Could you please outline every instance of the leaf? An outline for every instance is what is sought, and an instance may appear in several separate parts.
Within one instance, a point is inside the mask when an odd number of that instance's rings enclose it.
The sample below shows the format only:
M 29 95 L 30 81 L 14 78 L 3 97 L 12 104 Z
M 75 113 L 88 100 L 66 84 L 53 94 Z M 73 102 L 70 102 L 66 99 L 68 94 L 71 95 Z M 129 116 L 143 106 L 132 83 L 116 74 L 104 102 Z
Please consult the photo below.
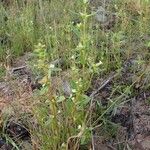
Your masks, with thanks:
M 147 46 L 150 47 L 150 42 L 148 42 Z
M 81 95 L 81 96 L 78 102 L 77 103 L 79 109 L 81 109 L 85 107 L 89 102 L 90 101 L 90 97 L 89 97 L 86 95 Z
M 64 101 L 65 99 L 65 97 L 63 96 L 59 96 L 57 102 L 59 103 Z
M 38 82 L 43 85 L 44 84 L 48 83 L 48 78 L 49 77 L 45 76 Z
M 85 4 L 88 3 L 89 0 L 83 0 L 84 5 Z

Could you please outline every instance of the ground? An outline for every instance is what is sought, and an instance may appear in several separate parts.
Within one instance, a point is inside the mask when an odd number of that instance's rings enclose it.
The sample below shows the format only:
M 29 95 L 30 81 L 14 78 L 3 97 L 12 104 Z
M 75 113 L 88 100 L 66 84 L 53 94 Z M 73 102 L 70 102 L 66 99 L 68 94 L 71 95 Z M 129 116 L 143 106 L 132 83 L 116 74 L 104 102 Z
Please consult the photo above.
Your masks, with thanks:
M 36 150 L 40 147 L 45 150 L 50 149 L 46 143 L 52 135 L 55 136 L 50 139 L 55 141 L 59 136 L 64 138 L 53 150 L 57 149 L 60 143 L 69 150 L 91 150 L 121 150 L 125 149 L 142 150 L 150 150 L 150 76 L 149 47 L 146 45 L 150 38 L 149 33 L 146 26 L 148 22 L 147 16 L 143 17 L 142 15 L 148 12 L 147 8 L 144 4 L 143 10 L 141 5 L 133 0 L 122 4 L 122 2 L 118 4 L 118 8 L 109 0 L 104 2 L 95 0 L 91 0 L 87 12 L 97 12 L 95 16 L 92 20 L 91 30 L 94 35 L 91 39 L 92 42 L 87 46 L 92 45 L 96 34 L 96 40 L 95 44 L 92 48 L 96 48 L 96 52 L 94 51 L 88 54 L 87 64 L 82 68 L 82 62 L 72 62 L 72 60 L 78 61 L 77 57 L 81 54 L 77 50 L 84 47 L 81 43 L 87 40 L 86 38 L 82 41 L 82 36 L 78 39 L 72 33 L 71 35 L 74 40 L 73 46 L 70 47 L 70 51 L 66 50 L 66 46 L 70 42 L 66 42 L 67 38 L 70 26 L 73 28 L 73 32 L 80 35 L 74 26 L 80 26 L 82 16 L 76 20 L 73 17 L 73 25 L 67 26 L 59 39 L 65 42 L 64 48 L 60 42 L 54 39 L 58 36 L 50 37 L 54 41 L 52 48 L 56 46 L 58 51 L 56 55 L 60 55 L 61 58 L 56 59 L 54 54 L 53 59 L 48 62 L 50 67 L 57 66 L 59 70 L 54 71 L 51 77 L 50 87 L 47 94 L 40 94 L 45 90 L 45 86 L 47 78 L 47 74 L 43 76 L 43 72 L 47 66 L 47 61 L 43 60 L 43 48 L 45 45 L 39 44 L 37 49 L 41 49 L 37 57 L 35 53 L 29 50 L 30 52 L 25 51 L 18 56 L 15 57 L 9 65 L 3 59 L 2 67 L 5 67 L 5 73 L 0 74 L 0 114 L 1 118 L 0 123 L 2 130 L 0 141 L 0 149 L 9 150 L 13 147 L 17 149 L 27 150 L 32 149 Z M 80 85 L 80 80 L 74 83 L 72 80 L 86 78 L 91 81 L 87 89 L 83 93 L 82 86 L 76 86 L 81 90 L 77 95 L 78 99 L 88 100 L 86 101 L 76 102 L 73 101 L 77 97 L 70 97 L 75 95 L 77 89 L 72 89 L 72 86 Z M 90 137 L 82 143 L 82 129 L 87 122 L 87 127 L 90 131 Z M 91 70 L 87 66 L 91 63 L 93 68 L 99 65 L 103 65 L 100 71 L 92 74 L 88 79 Z M 41 72 L 36 68 L 40 57 L 45 67 Z M 92 63 L 91 53 L 99 55 L 101 57 L 96 57 L 94 66 Z M 52 123 L 54 123 L 50 129 L 48 117 L 57 120 Z M 58 30 L 62 28 L 60 24 L 58 20 Z M 76 49 L 73 53 L 76 57 L 72 56 L 72 49 Z M 79 70 L 72 69 L 72 67 L 77 66 Z M 67 135 L 60 135 L 65 130 Z M 76 48 L 74 46 L 80 40 L 81 40 Z M 81 125 L 81 122 L 86 118 L 87 120 Z M 71 98 L 74 103 L 69 103 Z M 53 100 L 58 99 L 58 104 Z M 101 53 L 104 48 L 107 51 Z M 62 57 L 70 57 L 65 60 Z M 61 39 L 66 34 L 65 39 Z M 47 101 L 47 97 L 52 102 Z M 135 23 L 140 22 L 139 26 Z M 84 112 L 86 117 L 83 119 Z M 75 124 L 76 120 L 80 123 Z M 61 45 L 57 47 L 56 43 Z M 85 70 L 86 66 L 89 70 Z M 102 61 L 98 62 L 99 58 Z M 57 126 L 60 126 L 59 131 Z M 37 18 L 42 20 L 44 18 Z M 85 84 L 86 87 L 86 79 Z

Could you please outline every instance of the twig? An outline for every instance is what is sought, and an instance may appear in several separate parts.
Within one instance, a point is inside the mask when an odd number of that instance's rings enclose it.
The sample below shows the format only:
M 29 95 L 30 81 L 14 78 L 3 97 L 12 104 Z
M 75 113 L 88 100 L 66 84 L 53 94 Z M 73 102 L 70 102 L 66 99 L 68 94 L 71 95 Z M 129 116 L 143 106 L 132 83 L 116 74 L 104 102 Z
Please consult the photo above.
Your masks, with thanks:
M 119 75 L 119 72 L 116 73 L 111 76 L 101 84 L 101 85 L 97 90 L 93 91 L 89 97 L 91 98 L 91 103 L 89 109 L 88 113 L 91 109 L 93 104 L 93 102 L 94 98 L 97 93 L 101 90 L 109 83 L 113 80 L 112 79 Z M 88 117 L 88 114 L 87 115 Z
M 112 79 L 119 75 L 119 72 L 116 73 L 111 76 L 106 80 L 102 83 L 102 84 L 97 90 L 93 91 L 91 95 L 90 94 L 91 101 L 90 106 L 85 118 L 87 119 L 87 118 L 90 112 L 90 121 L 91 119 L 92 111 L 93 101 L 96 94 L 101 90 L 109 83 L 113 80 Z
M 106 146 L 112 150 L 116 150 L 113 146 L 109 145 Z
M 26 68 L 28 66 L 19 66 L 21 67 L 12 68 L 11 72 L 14 73 L 16 71 Z
M 91 129 L 92 142 L 92 150 L 95 150 L 95 145 L 93 132 Z
M 107 84 L 111 82 L 113 78 L 114 78 L 120 73 L 115 73 L 115 74 L 111 76 L 101 84 L 101 85 L 97 90 L 93 91 L 91 95 L 90 94 L 90 98 L 94 98 L 97 93 L 104 88 Z

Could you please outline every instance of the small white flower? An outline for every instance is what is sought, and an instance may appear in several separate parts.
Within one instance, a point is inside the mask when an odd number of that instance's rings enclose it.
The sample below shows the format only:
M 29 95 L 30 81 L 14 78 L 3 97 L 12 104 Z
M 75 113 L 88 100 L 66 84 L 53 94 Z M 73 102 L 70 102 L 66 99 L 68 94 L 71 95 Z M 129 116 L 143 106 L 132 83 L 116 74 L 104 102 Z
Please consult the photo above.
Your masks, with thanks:
M 54 69 L 55 67 L 55 65 L 54 64 L 50 64 L 49 68 L 50 66 L 50 69 Z
M 53 119 L 54 117 L 54 115 L 50 115 L 50 118 Z
M 89 0 L 83 0 L 83 1 L 85 5 L 88 1 Z
M 74 54 L 73 56 L 72 54 L 71 59 L 73 59 L 74 61 L 75 57 Z
M 77 26 L 79 29 L 81 27 L 82 23 L 78 23 Z
M 79 87 L 82 87 L 82 84 L 79 84 Z
M 72 99 L 73 103 L 75 100 L 75 98 L 73 96 Z
M 69 98 L 73 98 L 71 97 L 74 95 L 70 94 Z
M 63 142 L 61 146 L 63 147 L 66 147 L 66 144 L 64 143 Z
M 83 81 L 81 80 L 83 79 L 79 78 L 79 82 Z
M 77 84 L 80 82 L 78 81 L 74 82 Z
M 82 49 L 84 46 L 83 47 L 82 43 L 79 43 L 77 47 L 77 48 Z
M 77 69 L 73 66 L 72 68 L 71 66 L 72 71 L 76 70 Z
M 72 93 L 76 93 L 77 92 L 76 89 L 72 89 Z
M 100 66 L 102 64 L 104 64 L 100 61 L 94 65 L 97 67 Z
M 78 129 L 81 129 L 82 126 L 80 125 L 78 125 Z

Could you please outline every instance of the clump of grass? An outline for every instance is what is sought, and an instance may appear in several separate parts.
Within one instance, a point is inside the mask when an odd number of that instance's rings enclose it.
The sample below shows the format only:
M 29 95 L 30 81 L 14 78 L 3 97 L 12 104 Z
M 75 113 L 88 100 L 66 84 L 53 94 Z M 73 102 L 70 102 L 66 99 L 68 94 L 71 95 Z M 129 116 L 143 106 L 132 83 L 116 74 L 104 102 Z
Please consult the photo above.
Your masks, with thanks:
M 45 66 L 46 71 L 45 71 L 48 81 L 42 89 L 47 91 L 44 95 L 43 99 L 37 102 L 38 103 L 34 108 L 33 113 L 38 123 L 38 128 L 33 129 L 33 134 L 38 140 L 39 145 L 40 149 L 65 149 L 70 147 L 70 145 L 74 149 L 78 149 L 80 144 L 84 144 L 90 140 L 90 131 L 88 126 L 86 114 L 87 112 L 86 107 L 89 102 L 90 98 L 84 94 L 89 87 L 92 76 L 99 68 L 100 63 L 95 65 L 94 55 L 89 57 L 90 52 L 92 52 L 90 49 L 90 42 L 91 44 L 90 37 L 88 30 L 87 21 L 90 16 L 87 12 L 86 7 L 87 9 L 87 3 L 79 3 L 84 6 L 84 11 L 80 13 L 82 20 L 80 24 L 77 24 L 75 28 L 79 33 L 77 46 L 71 51 L 71 56 L 64 57 L 69 60 L 70 58 L 71 80 L 71 85 L 72 93 L 68 98 L 61 92 L 59 96 L 56 95 L 51 86 L 51 79 L 52 67 L 47 67 L 50 65 L 45 63 L 47 61 L 43 61 L 48 55 L 46 51 L 43 51 L 44 45 L 42 49 L 39 47 L 36 52 L 39 56 L 39 63 Z M 71 27 L 70 33 L 72 29 Z M 45 142 L 48 141 L 50 142 Z

